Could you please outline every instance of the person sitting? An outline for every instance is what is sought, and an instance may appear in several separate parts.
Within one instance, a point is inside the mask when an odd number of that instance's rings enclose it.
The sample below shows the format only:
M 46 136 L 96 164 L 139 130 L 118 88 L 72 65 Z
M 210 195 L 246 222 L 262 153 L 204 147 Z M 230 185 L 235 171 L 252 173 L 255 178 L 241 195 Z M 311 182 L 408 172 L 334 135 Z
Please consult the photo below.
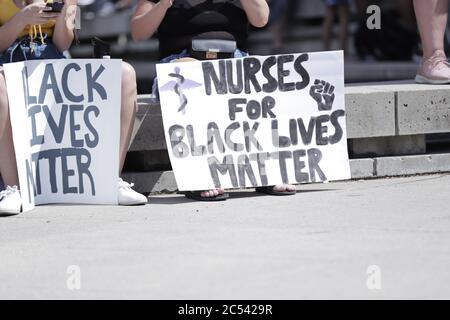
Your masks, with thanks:
M 29 60 L 52 59 L 64 59 L 63 52 L 69 49 L 74 38 L 73 26 L 66 21 L 74 21 L 77 0 L 67 0 L 61 12 L 48 12 L 45 1 L 0 0 L 0 137 L 0 174 L 6 187 L 0 194 L 0 213 L 15 214 L 20 213 L 22 203 L 13 141 L 5 76 L 2 66 L 7 63 Z M 135 117 L 137 93 L 135 71 L 128 63 L 122 63 L 122 95 L 120 145 L 120 169 L 123 166 L 131 137 L 132 129 Z M 119 178 L 117 184 L 119 193 L 118 200 L 119 205 L 135 205 L 147 203 L 147 198 L 131 189 L 132 185 Z
M 139 0 L 137 7 L 131 22 L 132 36 L 135 41 L 142 41 L 152 37 L 157 31 L 159 40 L 159 51 L 161 62 L 165 63 L 190 61 L 196 60 L 190 56 L 188 48 L 191 48 L 192 38 L 198 35 L 210 32 L 225 32 L 232 35 L 237 43 L 237 49 L 234 54 L 234 58 L 241 58 L 248 55 L 248 33 L 249 23 L 255 27 L 263 27 L 267 24 L 269 16 L 269 8 L 266 0 L 149 0 Z M 228 195 L 222 187 L 216 189 L 199 192 L 186 192 L 185 195 L 189 198 L 201 201 L 216 201 L 228 199 Z M 291 195 L 296 193 L 296 186 L 285 184 L 276 186 L 257 188 L 257 191 L 275 195 Z M 154 86 L 155 93 L 158 86 Z

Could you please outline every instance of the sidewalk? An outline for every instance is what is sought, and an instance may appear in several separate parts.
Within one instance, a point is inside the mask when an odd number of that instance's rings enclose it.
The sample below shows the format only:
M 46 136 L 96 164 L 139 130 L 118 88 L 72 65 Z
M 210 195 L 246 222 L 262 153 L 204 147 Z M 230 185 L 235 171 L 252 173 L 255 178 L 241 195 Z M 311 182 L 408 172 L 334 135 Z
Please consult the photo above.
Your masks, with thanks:
M 231 199 L 223 203 L 206 203 L 192 202 L 179 195 L 150 197 L 150 205 L 139 207 L 47 206 L 19 216 L 0 219 L 0 298 L 50 298 L 63 299 L 102 298 L 173 299 L 227 299 L 382 298 L 450 298 L 450 175 L 432 175 L 414 177 L 301 186 L 298 195 L 291 197 L 260 196 L 248 191 L 233 193 Z M 81 290 L 68 290 L 67 285 L 67 267 L 75 264 L 81 268 Z M 368 290 L 366 269 L 374 264 L 381 268 L 381 290 Z

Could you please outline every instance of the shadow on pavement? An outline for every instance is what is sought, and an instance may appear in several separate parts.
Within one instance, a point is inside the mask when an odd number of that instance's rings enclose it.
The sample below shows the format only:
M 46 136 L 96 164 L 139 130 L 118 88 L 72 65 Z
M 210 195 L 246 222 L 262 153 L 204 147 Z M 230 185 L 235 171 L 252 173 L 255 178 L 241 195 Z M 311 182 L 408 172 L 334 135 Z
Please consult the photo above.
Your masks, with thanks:
M 252 198 L 255 197 L 270 197 L 287 198 L 291 196 L 296 196 L 294 195 L 283 195 L 277 196 L 273 195 L 268 195 L 263 193 L 247 191 L 238 191 L 234 192 L 230 192 L 230 199 Z M 311 189 L 307 190 L 297 190 L 297 191 L 296 195 L 304 193 L 332 191 L 335 191 L 335 189 Z
M 179 195 L 173 196 L 149 196 L 148 200 L 149 198 L 148 204 L 173 205 L 187 203 L 196 202 L 187 198 L 184 195 L 180 194 Z
M 220 201 L 216 202 L 212 201 L 197 201 L 186 198 L 183 194 L 178 194 L 174 196 L 150 196 L 148 204 L 167 205 L 175 205 L 180 204 L 200 202 L 207 203 L 222 203 L 225 201 Z M 287 198 L 290 196 L 272 196 L 261 193 L 249 191 L 229 191 L 230 197 L 227 201 L 232 200 L 248 198 L 265 197 L 276 197 Z M 298 190 L 296 195 L 302 194 L 304 193 L 321 192 L 336 191 L 336 189 L 310 189 L 306 190 Z
M 14 217 L 17 215 L 13 214 L 0 214 L 0 219 L 5 219 L 10 217 Z

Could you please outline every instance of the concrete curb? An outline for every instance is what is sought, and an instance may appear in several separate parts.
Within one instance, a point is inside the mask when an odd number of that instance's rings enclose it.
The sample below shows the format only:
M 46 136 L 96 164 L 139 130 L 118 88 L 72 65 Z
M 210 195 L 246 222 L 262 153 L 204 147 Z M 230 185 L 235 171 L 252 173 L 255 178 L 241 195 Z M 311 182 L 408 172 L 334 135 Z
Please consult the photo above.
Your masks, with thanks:
M 153 171 L 151 172 L 127 172 L 122 174 L 122 178 L 128 182 L 134 183 L 134 189 L 139 192 L 144 194 L 153 193 L 151 194 L 160 193 L 175 193 L 178 189 L 175 177 L 172 171 Z
M 450 153 L 446 154 L 434 154 L 410 156 L 387 157 L 377 158 L 355 159 L 350 160 L 352 179 L 363 179 L 402 176 L 421 174 L 428 174 L 435 173 L 450 172 Z M 135 189 L 142 193 L 172 193 L 177 191 L 177 185 L 172 171 L 163 171 L 159 172 L 144 172 L 124 173 L 123 178 L 128 181 L 135 183 Z
M 447 103 L 450 99 L 450 86 L 424 85 L 415 84 L 410 81 L 391 82 L 349 85 L 345 87 L 345 93 L 347 114 L 346 125 L 350 156 L 354 158 L 368 158 L 402 156 L 427 153 L 426 134 L 433 134 L 450 132 L 450 108 Z M 131 172 L 140 172 L 170 169 L 165 141 L 164 130 L 161 112 L 161 107 L 151 95 L 140 95 L 139 100 L 139 111 L 129 155 L 126 163 L 125 170 Z M 356 176 L 365 175 L 360 164 L 355 172 Z
M 396 157 L 376 158 L 374 167 L 376 168 L 375 176 L 379 177 L 411 175 L 433 173 L 450 172 L 450 154 L 428 154 L 426 155 Z

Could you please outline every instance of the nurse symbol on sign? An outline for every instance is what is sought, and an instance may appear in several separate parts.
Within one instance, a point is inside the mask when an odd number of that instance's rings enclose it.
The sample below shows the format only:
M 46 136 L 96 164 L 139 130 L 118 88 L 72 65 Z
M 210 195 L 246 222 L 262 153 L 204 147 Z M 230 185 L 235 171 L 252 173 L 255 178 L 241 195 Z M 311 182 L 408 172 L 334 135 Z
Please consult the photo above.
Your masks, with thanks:
M 170 81 L 161 87 L 161 91 L 173 91 L 179 96 L 180 100 L 180 105 L 178 111 L 186 115 L 186 107 L 188 103 L 188 99 L 184 93 L 184 90 L 188 90 L 203 86 L 201 84 L 192 80 L 187 79 L 182 75 L 179 67 L 175 67 L 174 72 L 167 75 L 170 77 L 175 78 L 175 80 Z

